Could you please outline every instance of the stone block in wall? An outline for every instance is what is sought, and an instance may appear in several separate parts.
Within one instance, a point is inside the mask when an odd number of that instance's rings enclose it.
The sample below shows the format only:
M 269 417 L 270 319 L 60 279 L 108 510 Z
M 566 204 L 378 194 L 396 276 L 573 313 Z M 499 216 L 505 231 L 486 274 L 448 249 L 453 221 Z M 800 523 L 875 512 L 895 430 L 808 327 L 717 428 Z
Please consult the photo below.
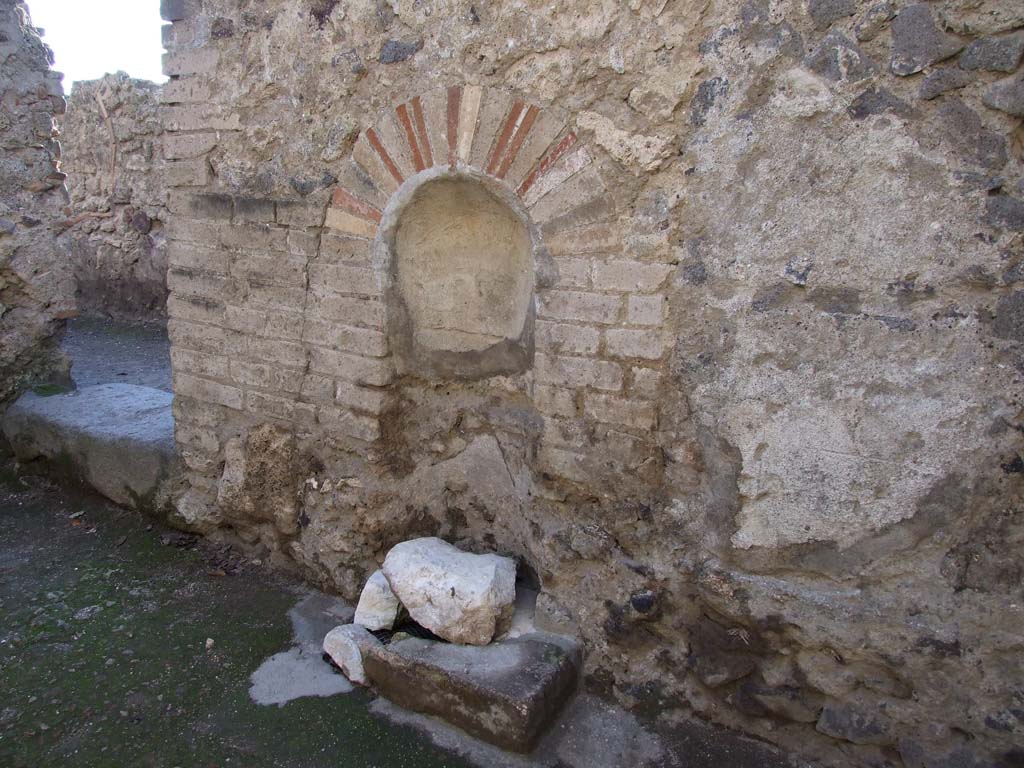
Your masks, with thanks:
M 209 83 L 193 77 L 188 77 L 169 81 L 160 89 L 160 102 L 167 104 L 178 104 L 201 103 L 209 101 L 212 97 L 211 89 Z
M 303 315 L 294 306 L 292 312 L 285 312 L 247 307 L 227 306 L 225 316 L 225 322 L 228 327 L 238 331 L 266 338 L 296 341 L 302 337 L 305 322 Z
M 545 291 L 539 297 L 539 317 L 560 320 L 612 324 L 618 321 L 622 304 L 622 297 L 592 293 L 565 291 Z
M 234 215 L 237 222 L 272 224 L 276 222 L 276 205 L 275 201 L 263 198 L 236 197 L 234 201 Z
M 230 195 L 220 194 L 192 194 L 185 192 L 185 207 L 181 212 L 187 212 L 192 218 L 230 222 L 233 216 L 234 208 L 234 200 Z M 178 213 L 174 204 L 170 204 L 172 213 Z M 182 222 L 182 227 L 187 228 L 189 224 Z M 171 195 L 170 199 L 175 201 L 175 195 Z
M 388 353 L 388 343 L 386 335 L 380 330 L 345 325 L 340 323 L 313 318 L 305 321 L 302 332 L 302 339 L 312 344 L 367 357 L 385 357 Z
M 655 426 L 656 420 L 654 403 L 630 400 L 618 397 L 589 393 L 586 398 L 584 408 L 586 415 L 599 421 L 611 424 L 617 424 L 640 430 L 650 430 Z
M 380 389 L 361 386 L 345 381 L 337 381 L 335 391 L 335 399 L 338 404 L 347 408 L 367 412 L 374 415 L 378 415 L 382 412 L 387 401 L 387 391 Z
M 313 204 L 292 200 L 278 200 L 277 205 L 277 223 L 289 227 L 319 227 L 323 225 L 325 213 L 325 205 L 317 203 Z
M 171 187 L 202 187 L 207 185 L 211 178 L 211 170 L 205 159 L 200 158 L 189 160 L 172 161 L 167 163 L 164 170 L 166 183 Z
M 171 77 L 189 75 L 209 75 L 215 72 L 220 59 L 220 54 L 217 48 L 211 47 L 193 49 L 180 53 L 168 53 L 163 56 L 163 73 Z
M 642 296 L 632 295 L 628 297 L 626 322 L 631 325 L 646 326 L 661 326 L 665 320 L 666 308 L 666 300 L 662 294 L 650 296 Z
M 208 133 L 176 134 L 171 133 L 163 136 L 163 149 L 165 159 L 171 160 L 191 159 L 203 156 L 211 151 L 216 147 L 218 139 L 216 133 Z
M 394 376 L 394 368 L 389 360 L 367 358 L 323 348 L 314 348 L 309 351 L 309 370 L 359 384 L 374 386 L 387 386 Z
M 655 264 L 632 261 L 595 261 L 593 266 L 592 285 L 595 290 L 649 293 L 658 290 L 664 283 L 672 268 L 666 264 Z
M 535 358 L 535 376 L 538 383 L 566 387 L 592 387 L 599 390 L 620 391 L 623 384 L 623 373 L 620 366 L 612 362 L 582 358 L 537 354 Z
M 160 5 L 160 13 L 163 20 L 171 22 L 180 21 L 186 17 L 188 9 L 188 0 L 161 0 Z
M 535 328 L 535 336 L 537 349 L 555 354 L 564 354 L 572 356 L 591 356 L 597 353 L 600 342 L 600 331 L 594 327 L 541 321 L 537 321 Z
M 608 329 L 605 336 L 605 351 L 609 356 L 623 358 L 637 358 L 653 360 L 661 358 L 664 353 L 664 343 L 660 330 L 642 330 Z
M 244 399 L 244 393 L 242 389 L 182 372 L 176 371 L 174 375 L 174 390 L 177 395 L 191 397 L 204 402 L 220 405 L 239 411 L 243 409 Z

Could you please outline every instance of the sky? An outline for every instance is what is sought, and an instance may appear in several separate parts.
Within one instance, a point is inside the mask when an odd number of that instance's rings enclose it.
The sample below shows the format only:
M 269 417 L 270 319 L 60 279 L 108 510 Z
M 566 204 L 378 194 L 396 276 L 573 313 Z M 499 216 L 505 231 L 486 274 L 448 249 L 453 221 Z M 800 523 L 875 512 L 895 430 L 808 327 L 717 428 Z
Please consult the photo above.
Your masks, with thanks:
M 159 0 L 27 0 L 33 24 L 45 30 L 44 41 L 53 49 L 55 56 L 54 70 L 65 73 L 64 90 L 69 93 L 73 81 L 99 78 L 107 72 L 125 71 L 132 77 L 162 82 L 166 80 L 161 71 L 162 42 Z

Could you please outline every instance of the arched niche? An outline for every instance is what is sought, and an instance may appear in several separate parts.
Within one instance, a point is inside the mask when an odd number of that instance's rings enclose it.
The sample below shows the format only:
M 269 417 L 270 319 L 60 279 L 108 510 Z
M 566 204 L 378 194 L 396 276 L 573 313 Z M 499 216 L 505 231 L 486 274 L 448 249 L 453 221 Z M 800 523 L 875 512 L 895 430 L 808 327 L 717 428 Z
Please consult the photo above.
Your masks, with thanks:
M 533 341 L 536 231 L 516 198 L 486 176 L 444 169 L 427 171 L 406 181 L 385 211 L 380 230 L 379 252 L 387 270 L 388 337 L 400 372 L 431 378 L 475 379 L 527 370 L 533 362 Z

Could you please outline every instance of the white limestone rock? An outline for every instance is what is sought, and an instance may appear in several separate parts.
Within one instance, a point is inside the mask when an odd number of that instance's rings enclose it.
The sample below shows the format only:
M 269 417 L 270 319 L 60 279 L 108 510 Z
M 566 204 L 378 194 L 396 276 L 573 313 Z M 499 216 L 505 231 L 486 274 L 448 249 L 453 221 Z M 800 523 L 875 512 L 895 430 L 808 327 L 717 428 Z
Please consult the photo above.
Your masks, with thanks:
M 406 541 L 392 548 L 385 559 L 383 571 L 393 591 L 414 620 L 444 639 L 461 644 L 486 645 L 510 620 L 514 605 L 516 565 L 513 559 L 492 554 L 478 555 L 464 552 L 438 538 L 429 537 Z
M 357 624 L 340 625 L 326 634 L 323 643 L 323 650 L 341 669 L 347 678 L 353 683 L 364 686 L 370 685 L 363 668 L 363 656 L 369 648 L 381 643 L 365 627 Z
M 365 627 L 370 630 L 392 629 L 397 618 L 400 605 L 399 601 L 393 592 L 382 570 L 377 570 L 368 580 L 361 593 L 354 617 L 354 623 Z

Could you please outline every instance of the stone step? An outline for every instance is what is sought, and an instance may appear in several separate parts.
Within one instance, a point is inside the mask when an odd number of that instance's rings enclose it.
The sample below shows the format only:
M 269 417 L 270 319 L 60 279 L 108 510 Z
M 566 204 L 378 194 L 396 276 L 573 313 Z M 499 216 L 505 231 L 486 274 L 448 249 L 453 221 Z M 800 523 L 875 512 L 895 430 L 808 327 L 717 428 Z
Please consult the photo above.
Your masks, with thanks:
M 173 394 L 149 387 L 117 383 L 84 387 L 69 393 L 47 396 L 26 392 L 4 413 L 0 426 L 20 462 L 42 459 L 118 504 L 149 513 L 164 512 L 169 505 L 170 487 L 180 473 L 174 438 L 174 422 L 171 410 Z
M 382 696 L 407 709 L 438 717 L 476 737 L 507 750 L 522 753 L 530 752 L 544 732 L 553 722 L 577 686 L 582 659 L 580 646 L 569 638 L 543 633 L 533 633 L 483 646 L 460 645 L 414 638 L 396 640 L 387 645 L 376 644 L 367 649 L 362 660 L 365 672 L 371 684 Z

